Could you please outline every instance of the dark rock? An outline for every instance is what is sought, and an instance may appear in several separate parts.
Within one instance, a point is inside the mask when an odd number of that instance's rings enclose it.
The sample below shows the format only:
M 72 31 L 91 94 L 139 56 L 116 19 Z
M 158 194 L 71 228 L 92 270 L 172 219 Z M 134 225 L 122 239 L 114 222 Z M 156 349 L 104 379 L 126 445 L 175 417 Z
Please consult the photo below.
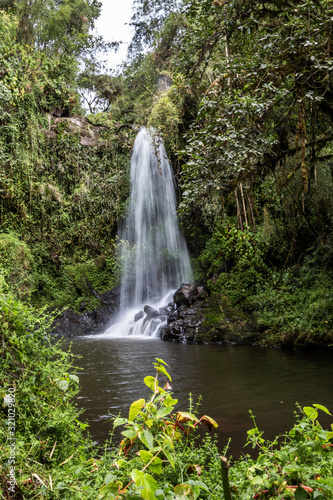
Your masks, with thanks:
M 172 303 L 171 303 L 166 306 L 161 308 L 159 308 L 160 317 L 165 318 L 171 314 L 174 310 L 175 309 L 175 305 Z
M 194 283 L 189 283 L 191 284 L 182 284 L 180 288 L 174 293 L 173 299 L 179 308 L 182 305 L 190 305 L 193 301 L 198 292 L 198 288 L 197 287 Z
M 186 342 L 186 335 L 185 335 L 183 330 L 182 323 L 180 322 L 175 322 L 171 324 L 161 327 L 160 332 L 161 339 L 164 341 L 168 341 L 179 342 L 183 343 Z
M 82 302 L 80 302 L 79 306 L 79 310 L 80 312 L 84 312 L 86 309 L 86 304 L 83 300 Z
M 80 138 L 80 144 L 83 146 L 95 146 L 103 144 L 103 140 L 101 138 L 101 128 L 95 125 L 85 117 L 77 115 L 65 116 L 55 118 L 48 114 L 49 124 L 49 128 L 46 135 L 51 138 L 56 138 L 59 133 L 59 124 L 62 129 L 62 135 L 68 135 L 79 134 Z
M 53 327 L 51 333 L 56 336 L 63 336 L 68 337 L 93 333 L 99 333 L 106 329 L 113 315 L 118 312 L 120 301 L 120 286 L 102 294 L 96 293 L 101 304 L 101 306 L 94 310 L 81 313 L 75 311 L 69 308 L 64 310 L 57 316 L 53 322 Z M 83 302 L 79 305 L 82 311 Z
M 157 310 L 148 305 L 145 305 L 144 308 L 144 312 L 147 316 L 149 319 L 158 317 L 160 316 L 160 312 Z
M 244 314 L 231 306 L 227 298 L 221 294 L 209 295 L 203 286 L 195 284 L 184 284 L 174 293 L 175 306 L 167 316 L 167 320 L 160 330 L 161 339 L 166 341 L 194 343 L 235 343 L 244 344 L 253 343 L 256 337 L 256 335 L 250 327 L 249 318 L 245 318 Z
M 144 313 L 143 311 L 139 311 L 139 312 L 135 314 L 134 318 L 134 322 L 136 322 L 143 318 L 144 317 Z
M 157 93 L 160 94 L 167 91 L 172 85 L 173 83 L 172 79 L 167 75 L 163 74 L 161 74 L 156 78 L 155 83 L 155 85 Z
M 179 314 L 178 310 L 173 310 L 167 317 L 167 323 L 171 323 L 177 320 L 179 316 Z
M 195 297 L 196 300 L 207 300 L 208 296 L 208 294 L 204 287 L 202 286 L 197 286 L 198 292 L 196 296 Z
M 181 287 L 173 296 L 178 300 L 178 308 L 173 307 L 167 318 L 167 324 L 161 328 L 160 332 L 162 340 L 178 342 L 191 342 L 195 341 L 196 337 L 200 332 L 200 328 L 203 324 L 205 319 L 202 310 L 203 300 L 196 299 L 197 289 L 196 285 L 186 284 Z

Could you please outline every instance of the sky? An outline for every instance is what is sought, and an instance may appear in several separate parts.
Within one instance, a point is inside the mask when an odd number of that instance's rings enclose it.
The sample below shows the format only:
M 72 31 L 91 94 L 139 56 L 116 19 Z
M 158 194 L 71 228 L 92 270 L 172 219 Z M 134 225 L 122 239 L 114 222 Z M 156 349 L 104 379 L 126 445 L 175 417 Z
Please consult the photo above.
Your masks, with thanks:
M 94 33 L 104 36 L 102 37 L 107 41 L 124 41 L 117 52 L 111 51 L 108 56 L 109 69 L 111 69 L 126 59 L 126 56 L 128 45 L 131 39 L 131 27 L 128 25 L 132 16 L 132 10 L 133 0 L 101 0 L 103 4 L 100 17 L 96 20 Z

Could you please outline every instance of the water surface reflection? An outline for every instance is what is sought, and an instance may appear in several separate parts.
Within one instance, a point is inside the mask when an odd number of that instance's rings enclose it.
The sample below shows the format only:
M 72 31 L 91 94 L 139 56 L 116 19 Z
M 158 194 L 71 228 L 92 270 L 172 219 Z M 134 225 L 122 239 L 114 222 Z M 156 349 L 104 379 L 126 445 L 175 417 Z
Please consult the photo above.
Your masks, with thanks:
M 110 415 L 127 414 L 129 406 L 134 400 L 149 395 L 142 378 L 149 374 L 154 375 L 152 364 L 157 356 L 170 365 L 174 395 L 179 401 L 176 409 L 187 410 L 189 392 L 196 401 L 202 395 L 200 414 L 211 415 L 219 424 L 219 437 L 221 448 L 227 441 L 228 437 L 232 437 L 232 452 L 234 456 L 240 453 L 245 442 L 247 429 L 252 426 L 249 409 L 253 411 L 259 428 L 265 432 L 263 436 L 269 438 L 290 428 L 294 421 L 295 401 L 303 406 L 318 403 L 326 405 L 333 414 L 333 365 L 331 356 L 291 353 L 278 350 L 239 346 L 195 345 L 168 343 L 152 339 L 112 339 L 77 337 L 72 344 L 72 351 L 82 357 L 78 361 L 81 390 L 78 405 L 86 410 L 81 419 L 89 421 L 91 435 L 100 444 L 107 438 L 111 428 Z M 333 419 L 323 415 L 320 422 L 327 427 Z

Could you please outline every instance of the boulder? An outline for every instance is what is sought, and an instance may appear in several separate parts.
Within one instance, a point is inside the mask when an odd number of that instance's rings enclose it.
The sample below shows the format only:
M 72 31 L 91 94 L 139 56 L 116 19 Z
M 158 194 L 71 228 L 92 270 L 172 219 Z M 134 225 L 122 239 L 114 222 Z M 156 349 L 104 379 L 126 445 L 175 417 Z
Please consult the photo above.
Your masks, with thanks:
M 160 316 L 160 312 L 152 307 L 148 305 L 145 305 L 144 308 L 144 312 L 147 316 L 150 319 L 155 318 Z
M 144 313 L 143 311 L 139 311 L 139 312 L 135 314 L 134 318 L 134 322 L 136 322 L 143 318 L 144 317 Z
M 180 288 L 174 293 L 173 298 L 173 299 L 176 304 L 178 308 L 182 305 L 189 306 L 194 301 L 195 297 L 198 293 L 198 289 L 196 285 L 193 283 L 189 283 L 191 284 L 182 284 Z

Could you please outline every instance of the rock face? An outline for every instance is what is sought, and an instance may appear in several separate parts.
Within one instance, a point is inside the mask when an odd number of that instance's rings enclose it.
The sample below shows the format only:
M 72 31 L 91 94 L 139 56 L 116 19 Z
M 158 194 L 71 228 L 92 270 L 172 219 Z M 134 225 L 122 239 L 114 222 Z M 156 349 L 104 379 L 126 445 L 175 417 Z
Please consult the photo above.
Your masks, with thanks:
M 174 303 L 166 314 L 167 318 L 166 324 L 161 328 L 160 332 L 162 340 L 167 341 L 193 343 L 227 343 L 249 344 L 254 343 L 256 334 L 253 331 L 253 326 L 245 319 L 243 314 L 231 307 L 226 297 L 221 295 L 209 296 L 204 287 L 193 283 L 189 284 L 183 284 L 175 293 L 173 297 Z
M 58 136 L 57 135 L 58 126 L 62 125 L 64 129 L 62 133 L 65 134 L 80 134 L 80 144 L 84 146 L 96 146 L 100 141 L 100 128 L 96 126 L 90 122 L 84 117 L 76 115 L 65 117 L 52 117 L 49 114 L 49 129 L 47 133 L 48 137 L 54 138 Z
M 204 304 L 201 298 L 206 298 L 209 296 L 203 291 L 203 287 L 198 287 L 193 283 L 189 284 L 183 284 L 175 293 L 173 297 L 174 303 L 174 307 L 171 307 L 167 315 L 167 323 L 160 331 L 162 340 L 168 341 L 185 342 L 194 342 L 196 337 L 200 331 L 200 328 L 203 324 L 205 320 L 203 309 Z
M 139 312 L 135 314 L 134 318 L 134 322 L 136 322 L 143 318 L 144 317 L 144 313 L 143 311 L 139 311 Z
M 183 284 L 174 294 L 173 299 L 177 306 L 178 308 L 182 305 L 186 306 L 190 306 L 198 293 L 198 289 L 196 285 L 193 283 L 189 284 Z
M 84 335 L 101 332 L 106 329 L 112 316 L 118 311 L 120 302 L 120 286 L 119 286 L 103 294 L 98 294 L 98 297 L 102 305 L 98 308 L 94 310 L 81 313 L 77 313 L 71 309 L 66 309 L 55 319 L 53 328 L 51 333 L 56 336 L 61 336 L 68 337 L 80 335 Z

